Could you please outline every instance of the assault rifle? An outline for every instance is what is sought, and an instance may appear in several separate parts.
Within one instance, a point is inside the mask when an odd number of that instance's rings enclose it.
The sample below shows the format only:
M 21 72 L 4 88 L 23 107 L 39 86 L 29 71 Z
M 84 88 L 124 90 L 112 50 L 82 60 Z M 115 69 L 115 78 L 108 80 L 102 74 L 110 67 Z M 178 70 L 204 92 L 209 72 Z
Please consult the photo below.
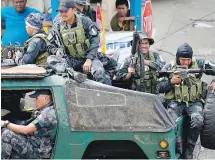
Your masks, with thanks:
M 139 17 L 137 15 L 136 19 L 135 32 L 134 30 L 133 36 L 131 52 L 132 53 L 132 57 L 131 61 L 130 66 L 131 67 L 135 68 L 137 61 L 137 57 L 135 57 L 136 52 L 138 55 L 138 57 L 140 61 L 140 84 L 137 86 L 136 87 L 138 91 L 144 92 L 145 90 L 144 75 L 145 77 L 145 68 L 144 57 L 143 57 L 141 44 L 143 39 L 146 38 L 146 34 L 143 32 L 138 32 L 137 29 L 138 25 L 138 21 Z
M 66 58 L 67 54 L 66 53 L 65 45 L 64 45 L 63 41 L 59 32 L 55 27 L 52 31 L 53 31 L 54 35 L 56 35 L 55 38 L 55 43 L 58 44 L 56 45 L 61 47 L 58 47 L 58 50 L 61 51 L 59 52 L 63 54 L 62 57 L 65 58 Z
M 88 77 L 84 74 L 80 72 L 75 71 L 71 66 L 68 66 L 68 64 L 66 64 L 69 57 L 68 56 L 66 52 L 66 48 L 61 37 L 61 36 L 57 30 L 53 30 L 54 34 L 56 35 L 55 38 L 55 43 L 61 47 L 57 49 L 61 51 L 59 52 L 62 53 L 62 58 L 66 60 L 60 60 L 57 58 L 53 57 L 49 57 L 49 61 L 51 62 L 48 62 L 49 67 L 53 69 L 57 74 L 68 73 L 72 79 L 76 80 L 79 84 L 80 83 L 84 82 L 87 78 Z
M 166 71 L 161 71 L 157 72 L 158 77 L 167 77 L 171 75 L 172 74 L 179 75 L 182 79 L 186 78 L 188 74 L 204 73 L 211 74 L 209 75 L 214 75 L 215 73 L 215 68 L 211 68 L 207 67 L 206 68 L 190 69 L 182 68 L 174 70 Z
M 14 56 L 16 51 L 17 52 L 18 50 L 23 53 L 24 51 L 24 46 L 23 48 L 19 42 L 15 42 L 15 44 L 13 44 L 10 42 L 9 46 L 4 47 L 2 51 L 1 50 L 1 54 L 4 58 L 8 59 L 12 59 Z

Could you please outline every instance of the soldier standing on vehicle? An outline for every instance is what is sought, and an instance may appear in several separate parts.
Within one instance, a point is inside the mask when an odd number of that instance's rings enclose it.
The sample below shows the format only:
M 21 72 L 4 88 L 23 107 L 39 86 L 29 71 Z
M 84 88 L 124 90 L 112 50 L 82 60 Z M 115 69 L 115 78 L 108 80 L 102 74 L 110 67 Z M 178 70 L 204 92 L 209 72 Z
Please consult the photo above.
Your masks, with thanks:
M 140 77 L 140 60 L 137 53 L 135 55 L 131 55 L 125 59 L 125 60 L 120 68 L 119 72 L 117 74 L 117 79 L 120 80 L 132 80 L 132 90 L 138 90 L 139 92 L 140 85 L 145 85 L 145 91 L 143 92 L 152 93 L 156 93 L 157 79 L 155 72 L 161 70 L 165 63 L 161 56 L 158 53 L 150 51 L 150 46 L 154 43 L 153 39 L 148 37 L 147 34 L 143 34 L 145 36 L 141 42 L 142 54 L 144 58 L 145 68 L 145 73 L 144 77 Z M 135 45 L 137 44 L 133 44 L 131 45 Z M 142 82 L 140 81 L 143 80 Z
M 25 43 L 24 49 L 24 53 L 23 53 L 19 51 L 15 52 L 15 63 L 18 65 L 32 64 L 43 65 L 46 63 L 47 58 L 49 55 L 46 49 L 46 41 L 47 43 L 46 35 L 43 29 L 43 17 L 41 14 L 37 13 L 31 13 L 26 19 L 25 24 L 26 22 L 26 30 L 30 37 Z
M 167 106 L 169 112 L 175 120 L 182 115 L 185 110 L 191 120 L 188 133 L 188 138 L 186 143 L 186 147 L 184 151 L 184 158 L 189 159 L 193 159 L 193 151 L 197 140 L 203 125 L 203 105 L 204 105 L 203 101 L 206 97 L 207 85 L 201 81 L 202 73 L 196 74 L 188 74 L 184 71 L 181 76 L 175 72 L 175 74 L 170 75 L 168 78 L 161 81 L 158 86 L 160 93 L 165 93 L 165 98 Z M 170 63 L 166 64 L 162 70 L 165 71 L 178 69 L 176 68 L 180 67 L 185 67 L 189 69 L 215 69 L 215 64 L 205 60 L 201 59 L 193 59 L 193 51 L 190 45 L 185 43 L 178 48 L 176 55 L 176 59 Z M 206 72 L 207 75 L 215 75 L 215 70 Z
M 107 64 L 112 61 L 108 58 L 104 54 L 98 53 L 99 43 L 99 33 L 94 23 L 87 17 L 76 14 L 76 3 L 72 0 L 68 0 L 60 3 L 59 9 L 62 19 L 57 25 L 55 29 L 52 30 L 48 36 L 48 40 L 52 43 L 47 47 L 50 54 L 53 54 L 59 57 L 66 58 L 68 65 L 76 71 L 87 73 L 91 73 L 95 81 L 110 85 L 111 85 L 110 77 L 106 72 L 104 68 L 103 63 Z M 102 63 L 102 59 L 106 61 Z
M 46 90 L 35 91 L 35 93 L 29 96 L 32 98 L 36 98 L 36 108 L 38 112 L 36 116 L 26 121 L 19 121 L 19 124 L 10 123 L 9 121 L 1 121 L 1 127 L 3 127 L 2 132 L 1 148 L 2 152 L 1 155 L 2 159 L 15 158 L 11 155 L 17 156 L 21 159 L 33 159 L 50 158 L 46 155 L 50 154 L 52 149 L 55 138 L 57 127 L 57 121 L 55 111 L 52 100 L 51 92 Z

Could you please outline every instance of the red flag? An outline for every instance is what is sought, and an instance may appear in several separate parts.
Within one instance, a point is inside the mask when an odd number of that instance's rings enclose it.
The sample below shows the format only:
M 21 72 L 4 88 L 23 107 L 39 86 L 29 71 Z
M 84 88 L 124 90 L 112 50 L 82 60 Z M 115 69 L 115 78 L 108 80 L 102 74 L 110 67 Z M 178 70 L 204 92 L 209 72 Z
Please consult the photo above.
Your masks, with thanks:
M 101 8 L 99 3 L 97 3 L 96 16 L 96 24 L 99 29 L 102 30 L 102 21 Z
M 142 27 L 143 31 L 147 32 L 149 37 L 151 38 L 152 36 L 153 27 L 152 26 L 152 9 L 151 0 L 147 0 L 145 4 L 145 6 L 143 12 L 143 18 L 142 22 L 143 20 L 143 26 L 142 24 L 143 28 Z

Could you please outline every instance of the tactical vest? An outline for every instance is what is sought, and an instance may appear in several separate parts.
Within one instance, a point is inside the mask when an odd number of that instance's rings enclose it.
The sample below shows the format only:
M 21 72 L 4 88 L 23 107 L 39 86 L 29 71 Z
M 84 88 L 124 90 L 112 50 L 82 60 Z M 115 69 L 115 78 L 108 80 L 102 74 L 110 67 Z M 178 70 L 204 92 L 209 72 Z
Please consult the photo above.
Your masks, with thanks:
M 132 89 L 134 90 L 138 90 L 138 86 L 139 88 L 141 84 L 144 84 L 145 91 L 144 92 L 156 94 L 157 93 L 156 89 L 157 85 L 157 77 L 154 70 L 150 69 L 149 67 L 145 65 L 145 73 L 144 77 L 140 77 L 140 60 L 138 57 L 137 62 L 135 68 L 136 73 L 134 77 L 134 80 L 132 84 Z M 149 60 L 151 61 L 155 61 L 155 59 L 154 52 L 149 52 Z
M 207 86 L 207 84 L 201 81 L 202 74 L 200 73 L 196 73 L 198 74 L 189 74 L 189 78 L 182 81 L 179 85 L 175 85 L 174 88 L 164 95 L 167 100 L 175 100 L 180 102 L 184 102 L 188 104 L 189 101 L 201 100 L 206 98 Z M 195 59 L 193 59 L 191 67 L 188 69 L 197 69 L 199 68 L 197 63 Z M 173 68 L 173 69 L 176 68 L 176 64 L 174 61 Z M 169 77 L 171 78 L 174 74 L 173 74 Z
M 45 65 L 47 60 L 47 58 L 49 55 L 49 54 L 46 50 L 45 52 L 40 54 L 36 59 L 36 64 L 39 65 Z M 40 34 L 36 34 L 26 41 L 24 47 L 27 48 L 28 48 L 29 42 L 34 38 L 40 38 L 44 40 L 46 42 L 47 42 L 46 35 L 42 33 L 38 33 Z
M 76 27 L 69 29 L 65 29 L 64 24 L 65 22 L 62 21 L 60 24 L 60 33 L 64 44 L 67 48 L 69 52 L 72 57 L 80 58 L 84 58 L 86 57 L 85 55 L 87 51 L 90 46 L 89 38 L 88 40 L 85 35 L 85 31 L 83 27 L 81 16 L 80 16 L 76 14 L 77 22 L 77 27 Z

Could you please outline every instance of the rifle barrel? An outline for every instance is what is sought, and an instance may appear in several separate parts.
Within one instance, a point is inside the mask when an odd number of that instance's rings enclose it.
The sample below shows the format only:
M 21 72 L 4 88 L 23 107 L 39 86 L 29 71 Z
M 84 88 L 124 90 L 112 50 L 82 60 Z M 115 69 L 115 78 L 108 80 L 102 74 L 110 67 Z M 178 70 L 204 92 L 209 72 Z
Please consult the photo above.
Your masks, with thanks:
M 215 71 L 215 69 L 204 69 L 198 68 L 200 69 L 187 69 L 175 70 L 163 71 L 159 71 L 158 73 L 160 77 L 165 76 L 167 76 L 173 73 L 177 72 L 181 73 L 179 72 L 184 70 L 188 73 L 205 73 L 207 70 L 207 72 L 211 72 Z

